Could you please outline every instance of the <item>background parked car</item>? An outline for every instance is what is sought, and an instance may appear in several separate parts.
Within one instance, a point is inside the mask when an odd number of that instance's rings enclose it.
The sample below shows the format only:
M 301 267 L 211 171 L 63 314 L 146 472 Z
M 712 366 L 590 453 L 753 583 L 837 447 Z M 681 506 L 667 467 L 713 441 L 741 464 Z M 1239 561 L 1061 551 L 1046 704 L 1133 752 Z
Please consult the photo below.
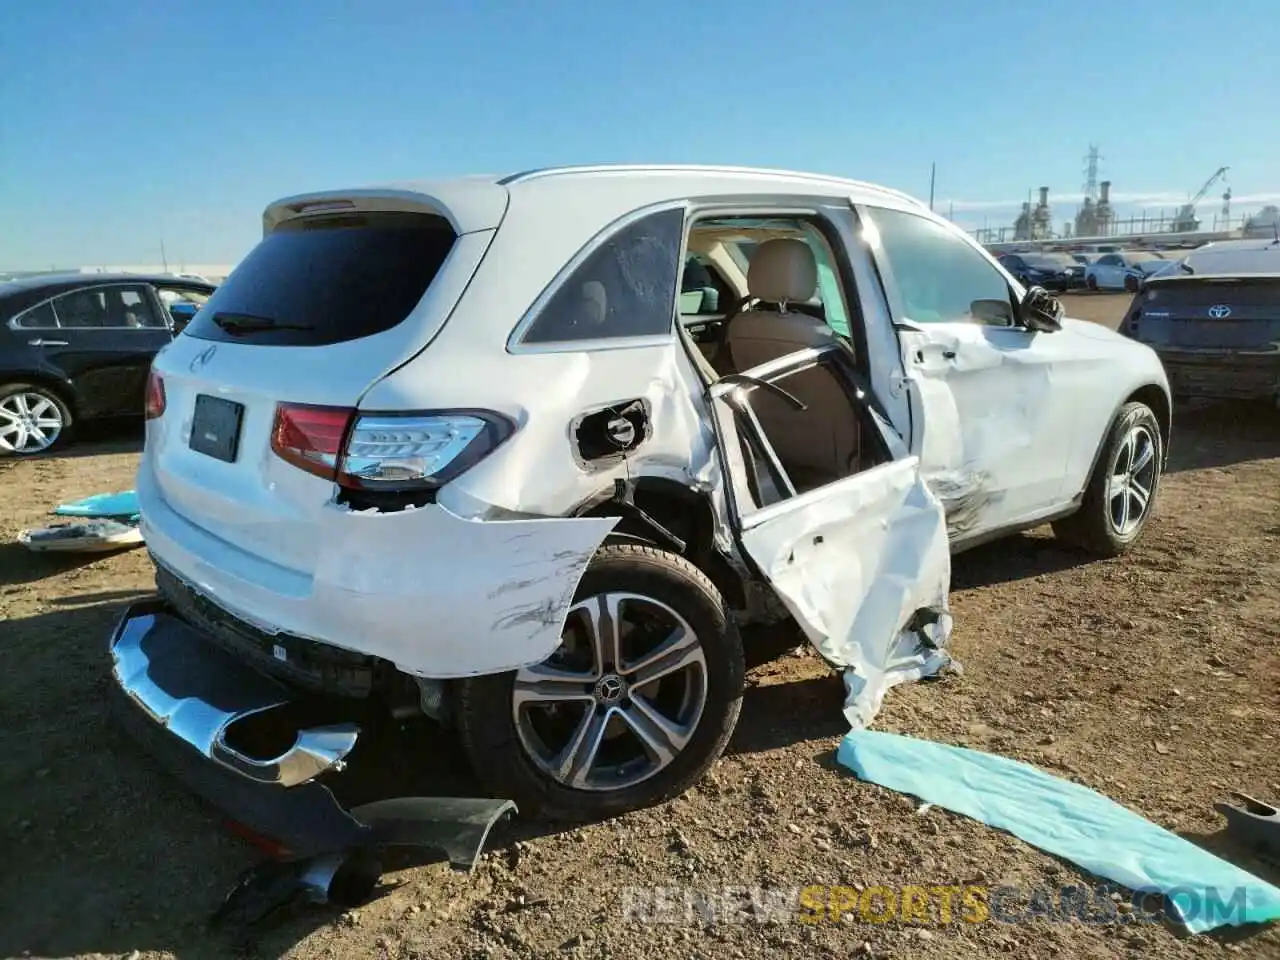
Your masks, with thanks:
M 1070 255 L 1062 253 L 1038 253 L 1012 254 L 1000 255 L 999 262 L 1024 286 L 1040 286 L 1051 290 L 1064 291 L 1084 285 L 1084 269 Z
M 1271 401 L 1280 406 L 1280 291 L 1280 240 L 1252 240 L 1215 242 L 1196 249 L 1179 261 L 1170 261 L 1170 269 L 1153 274 L 1134 297 L 1120 328 L 1121 332 L 1153 348 L 1159 354 L 1176 396 Z
M 1168 268 L 1170 261 L 1158 253 L 1151 251 L 1124 251 L 1104 254 L 1085 270 L 1085 285 L 1092 290 L 1124 290 L 1135 292 L 1139 290 L 1146 278 L 1163 269 Z
M 1181 262 L 1182 273 L 1203 275 L 1208 274 L 1250 275 L 1270 273 L 1280 274 L 1280 238 L 1273 237 L 1211 242 L 1188 252 Z
M 67 439 L 71 426 L 77 421 L 142 413 L 146 378 L 153 357 L 189 320 L 216 288 L 211 284 L 168 276 L 76 274 L 50 275 L 0 282 L 0 456 L 29 455 L 47 451 Z

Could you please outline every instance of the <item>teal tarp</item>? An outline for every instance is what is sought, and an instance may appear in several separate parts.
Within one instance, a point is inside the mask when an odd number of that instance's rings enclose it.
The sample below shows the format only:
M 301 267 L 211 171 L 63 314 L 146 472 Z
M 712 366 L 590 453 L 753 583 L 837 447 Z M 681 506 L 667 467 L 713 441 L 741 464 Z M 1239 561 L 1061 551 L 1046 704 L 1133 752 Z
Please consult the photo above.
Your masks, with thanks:
M 1070 861 L 1096 875 L 1135 890 L 1164 893 L 1186 927 L 1195 934 L 1226 924 L 1269 921 L 1280 918 L 1280 890 L 1090 789 L 1053 776 L 1030 765 L 996 755 L 878 731 L 858 730 L 848 733 L 838 749 L 838 761 L 864 780 L 902 792 L 1009 832 L 1036 847 Z
M 54 515 L 97 518 L 127 518 L 135 521 L 139 513 L 138 499 L 134 490 L 120 492 L 96 494 L 77 501 L 60 505 L 53 510 Z

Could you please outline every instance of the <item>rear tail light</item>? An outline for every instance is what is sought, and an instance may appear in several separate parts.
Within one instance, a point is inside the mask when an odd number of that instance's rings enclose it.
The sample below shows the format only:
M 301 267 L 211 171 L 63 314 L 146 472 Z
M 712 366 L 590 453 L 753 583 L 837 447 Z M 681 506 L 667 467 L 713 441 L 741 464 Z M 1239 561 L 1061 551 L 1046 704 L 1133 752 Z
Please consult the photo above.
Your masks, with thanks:
M 354 413 L 351 409 L 312 405 L 278 404 L 276 411 L 271 440 L 271 449 L 284 460 L 308 472 L 330 480 L 336 479 L 338 462 L 342 447 L 342 442 Z
M 348 408 L 279 404 L 272 435 L 272 449 L 282 459 L 309 472 L 337 482 L 347 489 L 391 492 L 440 487 L 480 461 L 512 434 L 515 425 L 501 416 L 483 411 L 454 411 L 408 415 L 390 414 L 360 415 Z
M 153 368 L 149 373 L 146 388 L 144 406 L 144 415 L 147 420 L 159 418 L 164 414 L 166 407 L 166 397 L 163 379 Z

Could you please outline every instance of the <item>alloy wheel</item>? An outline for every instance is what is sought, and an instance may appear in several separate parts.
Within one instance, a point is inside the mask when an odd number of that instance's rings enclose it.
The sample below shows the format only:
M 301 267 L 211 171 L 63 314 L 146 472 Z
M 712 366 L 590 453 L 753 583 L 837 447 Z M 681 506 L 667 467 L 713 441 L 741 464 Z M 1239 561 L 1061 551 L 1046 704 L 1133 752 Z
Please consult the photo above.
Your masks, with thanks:
M 1121 537 L 1128 537 L 1143 523 L 1147 515 L 1157 478 L 1157 442 L 1146 425 L 1139 424 L 1132 427 L 1118 447 L 1108 476 L 1107 491 L 1108 519 L 1114 531 Z
M 49 448 L 59 437 L 65 426 L 63 415 L 57 404 L 50 398 L 41 393 L 22 390 L 0 399 L 0 451 L 21 454 L 38 453 Z
M 664 603 L 637 594 L 613 592 L 585 598 L 570 609 L 560 647 L 546 662 L 517 671 L 513 689 L 513 711 L 517 734 L 528 756 L 546 774 L 565 786 L 586 791 L 621 790 L 649 779 L 672 763 L 694 735 L 707 700 L 707 666 L 700 640 L 685 619 Z

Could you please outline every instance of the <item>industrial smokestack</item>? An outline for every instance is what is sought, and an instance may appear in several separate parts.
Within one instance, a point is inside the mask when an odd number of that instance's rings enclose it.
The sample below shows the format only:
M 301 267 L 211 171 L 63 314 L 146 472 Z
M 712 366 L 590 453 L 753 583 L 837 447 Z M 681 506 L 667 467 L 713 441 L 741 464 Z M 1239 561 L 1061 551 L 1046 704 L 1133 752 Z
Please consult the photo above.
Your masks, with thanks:
M 1109 192 L 1111 185 L 1111 181 L 1106 180 L 1099 183 L 1100 191 L 1100 201 L 1104 203 L 1109 203 Z
M 1039 202 L 1040 206 L 1047 206 L 1048 200 L 1049 187 L 1045 186 L 1039 187 Z

